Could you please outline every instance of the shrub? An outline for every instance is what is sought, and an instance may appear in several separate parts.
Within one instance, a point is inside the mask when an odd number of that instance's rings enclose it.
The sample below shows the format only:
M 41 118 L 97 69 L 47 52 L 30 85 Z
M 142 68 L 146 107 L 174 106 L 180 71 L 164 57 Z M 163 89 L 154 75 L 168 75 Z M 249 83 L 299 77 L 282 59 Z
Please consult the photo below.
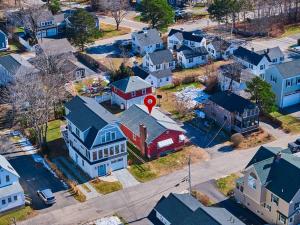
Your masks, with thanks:
M 197 75 L 191 75 L 189 76 L 182 77 L 184 78 L 181 80 L 182 85 L 183 84 L 187 84 L 195 82 L 196 80 Z
M 192 196 L 196 198 L 197 200 L 203 204 L 203 205 L 208 206 L 212 205 L 212 200 L 205 194 L 201 192 L 194 190 L 192 192 Z
M 238 133 L 234 134 L 231 136 L 231 142 L 232 142 L 234 147 L 238 147 L 244 139 L 244 136 L 242 134 Z

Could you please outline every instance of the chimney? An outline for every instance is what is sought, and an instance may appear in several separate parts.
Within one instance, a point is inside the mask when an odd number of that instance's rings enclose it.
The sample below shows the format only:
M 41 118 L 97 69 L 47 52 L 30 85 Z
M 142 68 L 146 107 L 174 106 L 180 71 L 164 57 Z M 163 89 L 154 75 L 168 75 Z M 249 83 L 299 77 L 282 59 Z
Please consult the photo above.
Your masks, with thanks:
M 252 46 L 251 51 L 254 52 L 254 47 L 253 48 Z
M 147 157 L 147 146 L 145 140 L 146 142 L 147 136 L 147 129 L 145 125 L 141 124 L 139 125 L 140 137 L 140 143 L 141 151 L 142 155 Z

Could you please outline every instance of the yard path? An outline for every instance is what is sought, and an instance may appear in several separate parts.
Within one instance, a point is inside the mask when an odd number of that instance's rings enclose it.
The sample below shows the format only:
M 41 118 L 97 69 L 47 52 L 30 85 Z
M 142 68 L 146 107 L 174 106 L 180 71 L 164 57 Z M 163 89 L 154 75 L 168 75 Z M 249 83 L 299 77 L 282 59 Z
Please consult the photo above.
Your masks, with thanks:
M 172 192 L 182 192 L 188 188 L 188 184 L 179 182 L 188 175 L 187 167 L 157 179 L 128 188 L 103 196 L 91 199 L 83 203 L 66 207 L 60 210 L 55 210 L 47 214 L 42 215 L 38 215 L 25 221 L 19 223 L 19 225 L 48 225 L 50 220 L 52 225 L 72 225 L 81 223 L 109 215 L 117 212 L 121 215 L 131 224 L 149 224 L 145 218 L 156 203 L 160 199 L 162 195 L 166 195 Z M 208 161 L 202 161 L 191 166 L 192 184 L 195 185 L 212 179 L 216 179 L 238 171 L 242 170 L 256 152 L 258 147 L 248 149 L 231 151 L 219 155 Z M 264 145 L 266 146 L 287 147 L 288 143 L 296 139 L 299 135 L 289 135 Z

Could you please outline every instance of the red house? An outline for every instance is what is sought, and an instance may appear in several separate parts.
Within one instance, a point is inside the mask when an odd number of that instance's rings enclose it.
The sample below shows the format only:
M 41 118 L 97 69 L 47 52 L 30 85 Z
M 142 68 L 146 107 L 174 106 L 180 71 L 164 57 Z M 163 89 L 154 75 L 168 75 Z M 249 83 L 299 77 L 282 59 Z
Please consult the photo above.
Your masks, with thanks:
M 152 88 L 151 84 L 145 81 L 139 77 L 137 76 L 130 76 L 130 77 L 119 80 L 114 82 L 110 84 L 112 92 L 111 98 L 111 102 L 112 104 L 116 104 L 123 108 L 127 109 L 134 104 L 143 104 L 145 96 L 151 94 L 152 92 Z
M 164 155 L 169 152 L 176 151 L 180 149 L 184 146 L 186 138 L 184 134 L 185 132 L 176 122 L 161 112 L 158 108 L 154 108 L 149 115 L 148 110 L 145 105 L 133 105 L 121 115 L 120 124 L 121 129 L 130 141 L 140 150 L 143 155 L 149 158 L 155 158 L 159 156 Z

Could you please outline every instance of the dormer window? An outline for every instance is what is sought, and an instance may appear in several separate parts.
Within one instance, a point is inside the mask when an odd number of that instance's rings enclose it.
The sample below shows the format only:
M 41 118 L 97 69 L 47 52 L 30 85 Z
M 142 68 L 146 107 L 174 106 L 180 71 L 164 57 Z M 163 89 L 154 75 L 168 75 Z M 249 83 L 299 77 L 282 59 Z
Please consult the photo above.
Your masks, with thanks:
M 274 202 L 278 207 L 279 201 L 279 197 L 275 196 L 277 195 L 271 194 L 271 202 Z
M 80 132 L 78 128 L 76 128 L 75 132 L 78 137 L 80 136 Z
M 248 186 L 252 188 L 252 189 L 256 189 L 256 182 L 257 178 L 255 174 L 254 173 L 250 173 L 248 177 Z
M 111 135 L 111 139 L 114 140 L 116 139 L 116 132 L 112 132 Z
M 8 175 L 6 175 L 6 182 L 9 182 L 10 180 L 10 176 Z

